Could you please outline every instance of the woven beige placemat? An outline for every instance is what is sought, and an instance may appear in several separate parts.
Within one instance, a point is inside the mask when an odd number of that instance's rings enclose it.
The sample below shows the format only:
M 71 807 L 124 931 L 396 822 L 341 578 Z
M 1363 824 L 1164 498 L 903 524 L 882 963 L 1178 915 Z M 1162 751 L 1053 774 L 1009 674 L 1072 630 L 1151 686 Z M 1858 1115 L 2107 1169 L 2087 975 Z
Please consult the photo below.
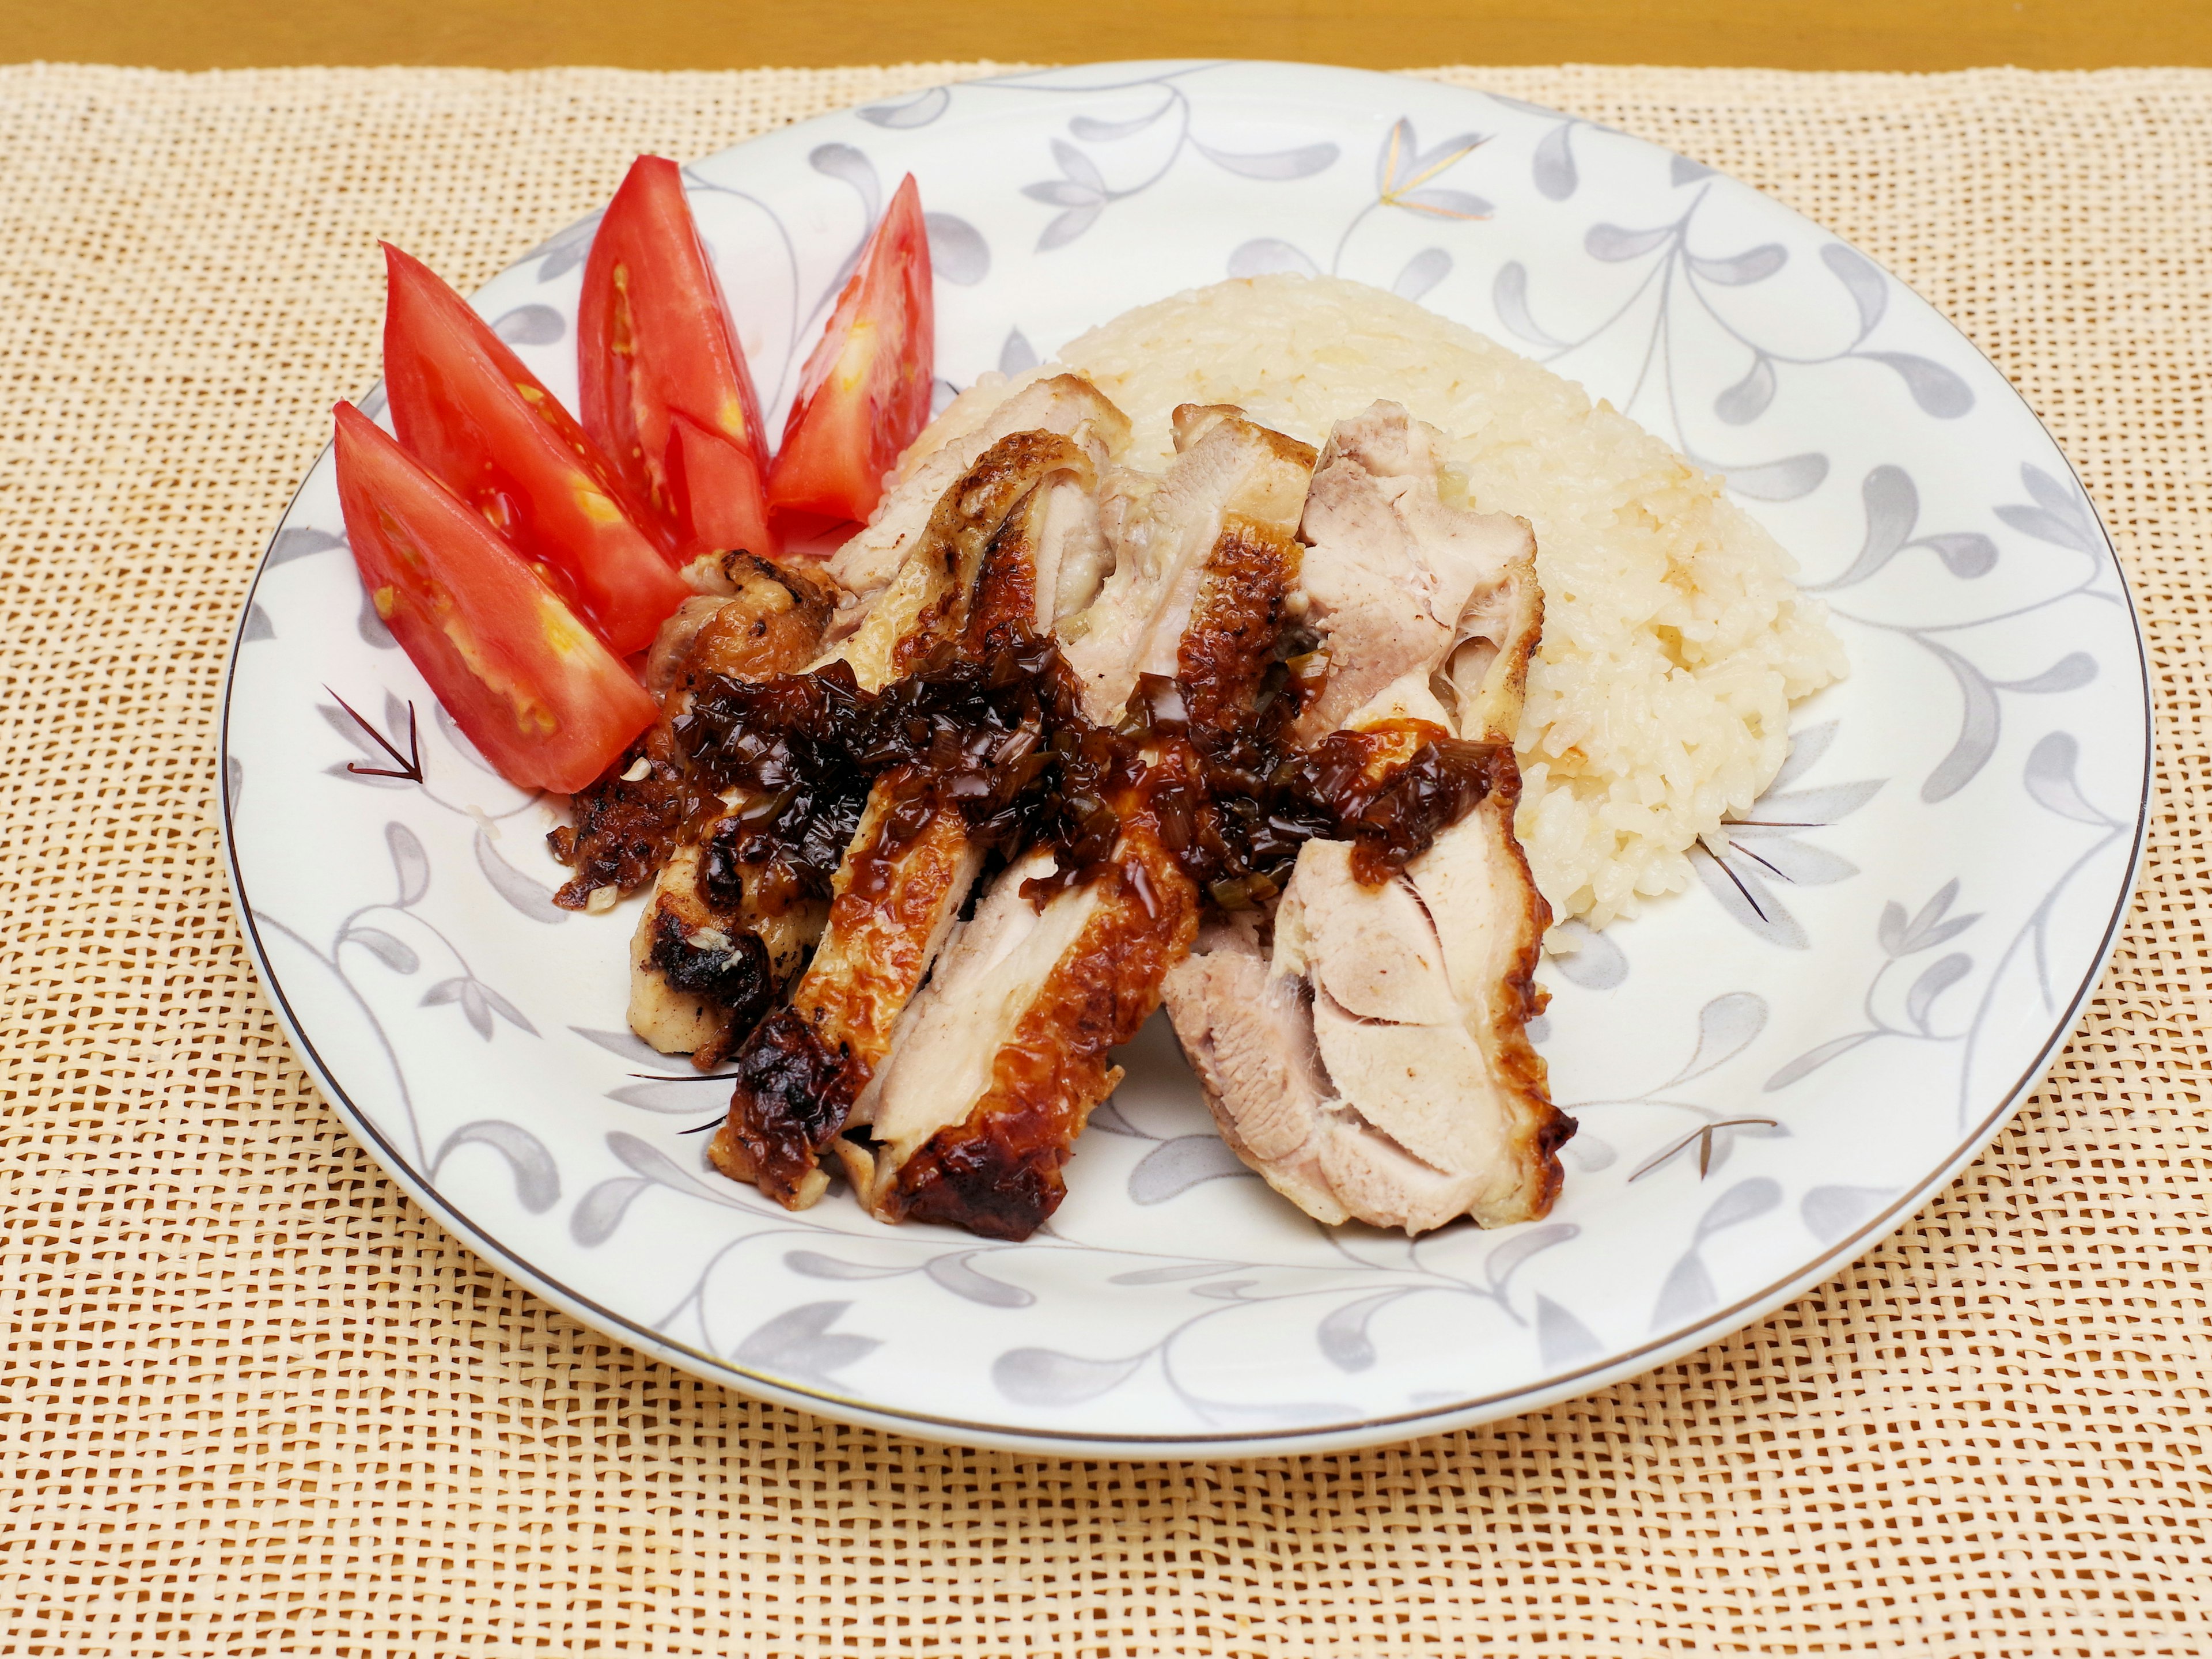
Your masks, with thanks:
M 1765 1324 L 1634 1383 L 1492 1428 L 1364 1454 L 1206 1466 L 1071 1464 L 909 1443 L 750 1403 L 644 1360 L 534 1300 L 425 1220 L 340 1128 L 295 1060 L 253 979 L 216 860 L 212 716 L 232 618 L 265 534 L 326 433 L 329 404 L 374 374 L 382 234 L 467 285 L 605 196 L 638 149 L 697 155 L 767 126 L 953 72 L 945 67 L 746 75 L 287 70 L 189 78 L 75 67 L 0 70 L 0 1096 L 5 1109 L 0 1655 L 971 1655 L 2197 1654 L 2210 1649 L 2206 1290 L 2206 599 L 2212 309 L 2212 72 L 1893 78 L 1592 69 L 1449 73 L 1635 131 L 1747 178 L 1871 250 L 1962 324 L 2049 420 L 2107 516 L 2144 606 L 2160 705 L 2161 794 L 2141 899 L 2083 1028 L 2016 1123 L 1933 1207 L 1869 1258 Z

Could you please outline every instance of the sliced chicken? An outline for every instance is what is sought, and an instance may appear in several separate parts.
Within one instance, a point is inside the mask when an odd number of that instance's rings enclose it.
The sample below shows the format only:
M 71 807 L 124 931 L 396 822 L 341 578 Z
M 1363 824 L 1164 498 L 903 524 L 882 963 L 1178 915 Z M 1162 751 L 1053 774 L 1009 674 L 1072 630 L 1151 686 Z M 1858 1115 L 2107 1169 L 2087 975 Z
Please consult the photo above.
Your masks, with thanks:
M 663 1053 L 690 1054 L 699 1069 L 712 1069 L 767 1011 L 796 972 L 823 928 L 827 905 L 768 888 L 772 876 L 734 857 L 743 823 L 733 814 L 717 823 L 706 842 L 681 847 L 663 868 L 633 935 L 629 1021 L 633 1032 Z
M 769 872 L 736 856 L 743 825 L 734 810 L 713 821 L 659 863 L 650 896 L 632 939 L 629 1024 L 635 1033 L 662 1053 L 690 1054 L 701 1070 L 718 1065 L 733 1041 L 750 1029 L 788 981 L 819 923 L 823 907 L 787 894 Z M 663 703 L 664 720 L 647 745 L 647 764 L 637 778 L 620 775 L 597 787 L 610 797 L 593 809 L 602 839 L 618 837 L 623 827 L 620 803 L 648 797 L 680 809 L 689 799 L 667 722 L 689 709 L 695 691 L 712 675 L 753 680 L 798 671 L 817 653 L 832 608 L 829 588 L 809 574 L 736 552 L 721 557 L 730 593 L 692 598 L 664 625 L 647 660 L 647 684 Z M 650 869 L 658 850 L 642 840 L 629 848 L 639 870 Z
M 711 673 L 755 679 L 799 670 L 816 655 L 833 606 L 829 586 L 811 576 L 741 553 L 721 556 L 731 592 L 724 597 L 694 596 L 664 623 L 647 657 L 646 679 L 664 712 L 620 766 L 571 799 L 573 827 L 555 830 L 550 839 L 556 857 L 578 872 L 556 894 L 556 902 L 572 909 L 605 905 L 656 876 L 686 830 L 698 804 L 670 722 L 689 708 L 693 690 Z
M 1438 498 L 1425 434 L 1394 406 L 1380 404 L 1331 434 L 1305 514 L 1308 617 L 1339 661 L 1305 720 L 1340 709 L 1334 728 L 1387 737 L 1376 763 L 1407 764 L 1422 732 L 1485 742 L 1486 783 L 1480 802 L 1389 880 L 1369 885 L 1352 844 L 1317 839 L 1302 848 L 1265 946 L 1253 928 L 1211 928 L 1193 957 L 1169 972 L 1164 1000 L 1224 1138 L 1246 1163 L 1317 1220 L 1354 1218 L 1419 1234 L 1465 1214 L 1487 1227 L 1533 1218 L 1547 1211 L 1561 1180 L 1556 1153 L 1574 1124 L 1548 1103 L 1544 1066 L 1524 1032 L 1540 1002 L 1532 978 L 1548 915 L 1511 829 L 1520 785 L 1510 745 L 1528 658 L 1540 634 L 1541 609 L 1526 526 L 1447 507 Z
M 1533 533 L 1521 519 L 1453 509 L 1440 499 L 1432 433 L 1395 404 L 1379 401 L 1358 417 L 1337 423 L 1320 458 L 1302 516 L 1301 538 L 1307 544 L 1302 581 L 1310 607 L 1306 620 L 1318 635 L 1330 668 L 1321 693 L 1304 710 L 1294 735 L 1307 744 L 1342 726 L 1356 710 L 1402 675 L 1431 673 L 1474 617 L 1512 625 L 1515 598 L 1534 599 Z M 1541 622 L 1524 634 L 1531 649 Z M 1526 651 L 1518 659 L 1525 678 Z
M 1095 490 L 1097 469 L 1080 445 L 1063 435 L 1032 429 L 1000 438 L 943 490 L 920 532 L 906 540 L 903 561 L 862 613 L 857 626 L 813 665 L 841 660 L 851 665 L 860 688 L 872 692 L 911 672 L 939 641 L 962 637 L 988 551 L 1008 534 L 1018 540 L 1035 610 L 1036 556 L 1048 552 L 1054 562 L 1054 604 L 1060 572 L 1073 545 L 1079 567 L 1097 521 L 1062 499 L 1069 489 L 1086 496 Z M 1003 570 L 1012 556 L 1012 550 L 998 562 Z
M 890 581 L 917 538 L 927 530 L 947 489 L 971 470 L 993 446 L 1017 432 L 1045 431 L 1070 439 L 1097 468 L 1127 444 L 1130 427 L 1127 416 L 1082 376 L 1065 374 L 1034 380 L 995 405 L 977 426 L 951 433 L 926 432 L 917 444 L 939 438 L 939 446 L 905 458 L 898 480 L 880 502 L 869 524 L 848 540 L 830 561 L 829 573 L 853 595 L 855 606 L 866 605 Z
M 810 1206 L 828 1185 L 820 1155 L 846 1127 L 848 1113 L 889 1049 L 894 1027 L 933 962 L 981 866 L 982 852 L 973 845 L 959 812 L 933 799 L 922 781 L 901 771 L 878 782 L 835 883 L 826 928 L 811 962 L 793 988 L 791 1000 L 754 1028 L 735 1056 L 735 1083 L 728 1119 L 710 1144 L 710 1158 L 726 1175 L 753 1183 L 790 1209 Z
M 1525 1023 L 1540 1007 L 1532 977 L 1548 915 L 1510 830 L 1518 784 L 1501 778 L 1483 803 L 1381 887 L 1362 884 L 1348 843 L 1316 840 L 1304 847 L 1275 917 L 1272 951 L 1264 954 L 1250 936 L 1218 932 L 1166 978 L 1164 1000 L 1224 1138 L 1246 1163 L 1317 1220 L 1352 1218 L 1419 1234 L 1466 1213 L 1485 1227 L 1540 1218 L 1555 1197 L 1562 1174 L 1555 1154 L 1574 1125 L 1547 1102 L 1545 1066 L 1526 1039 Z
M 958 805 L 902 771 L 878 781 L 840 872 L 820 945 L 786 1007 L 758 1026 L 738 1054 L 730 1117 L 709 1149 L 717 1167 L 796 1209 L 814 1202 L 828 1181 L 820 1156 L 837 1139 L 890 1046 L 896 1024 L 929 969 L 980 869 L 983 856 Z M 875 690 L 915 665 L 932 647 L 947 640 L 980 657 L 1021 632 L 1050 631 L 1064 591 L 1087 600 L 1098 568 L 1095 469 L 1073 441 L 1044 431 L 1024 431 L 1000 439 L 952 485 L 858 629 L 823 659 L 848 662 L 863 689 Z
M 1242 556 L 1255 565 L 1296 568 L 1297 550 L 1291 542 L 1315 459 L 1310 447 L 1225 410 L 1208 408 L 1176 424 L 1180 452 L 1158 485 L 1134 512 L 1118 513 L 1119 556 L 1095 603 L 1061 628 L 1064 653 L 1081 686 L 1085 715 L 1096 723 L 1111 726 L 1120 720 L 1141 674 L 1177 678 L 1185 669 L 1180 655 L 1209 574 Z M 1231 589 L 1216 591 L 1223 649 L 1232 656 L 1255 639 Z M 1202 680 L 1213 671 L 1201 644 L 1196 667 Z
M 1025 1239 L 1054 1212 L 1066 1192 L 1061 1170 L 1092 1109 L 1112 1091 L 1122 1074 L 1108 1058 L 1158 1006 L 1163 975 L 1188 949 L 1197 926 L 1197 893 L 1160 841 L 1157 822 L 1133 790 L 1121 802 L 1121 826 L 1107 875 L 1033 905 L 1023 888 L 1055 872 L 1051 854 L 1034 851 L 1005 870 L 948 946 L 927 992 L 915 1003 L 879 1084 L 853 1115 L 871 1131 L 866 1144 L 843 1139 L 836 1146 L 861 1201 L 888 1222 L 910 1218 L 957 1225 L 989 1238 Z
M 1049 636 L 1061 618 L 1091 603 L 1111 561 L 1100 524 L 1099 500 L 1087 469 L 1048 473 L 1007 515 L 1003 526 L 988 544 L 977 568 L 962 635 L 965 650 L 980 656 L 1024 632 Z
M 1198 891 L 1162 842 L 1151 795 L 1181 777 L 1194 757 L 1178 744 L 1150 750 L 1146 776 L 1113 799 L 1121 826 L 1105 876 L 1034 904 L 1024 890 L 1055 872 L 1051 854 L 1035 851 L 1001 872 L 957 935 L 898 1036 L 888 1068 L 851 1117 L 871 1132 L 867 1145 L 842 1139 L 836 1147 L 863 1201 L 885 1220 L 915 1218 L 957 1224 L 990 1237 L 1025 1238 L 1054 1211 L 1065 1192 L 1060 1170 L 1091 1110 L 1119 1079 L 1107 1056 L 1158 1006 L 1163 976 L 1187 952 L 1197 926 Z M 1299 564 L 1294 518 L 1309 450 L 1245 421 L 1237 410 L 1185 410 L 1188 449 L 1151 500 L 1149 530 L 1172 538 L 1208 535 L 1167 579 L 1126 586 L 1115 606 L 1116 635 L 1092 632 L 1083 659 L 1095 684 L 1133 688 L 1146 653 L 1176 679 L 1191 724 L 1227 726 L 1244 718 L 1273 655 Z M 1242 474 L 1243 484 L 1177 501 L 1178 480 Z

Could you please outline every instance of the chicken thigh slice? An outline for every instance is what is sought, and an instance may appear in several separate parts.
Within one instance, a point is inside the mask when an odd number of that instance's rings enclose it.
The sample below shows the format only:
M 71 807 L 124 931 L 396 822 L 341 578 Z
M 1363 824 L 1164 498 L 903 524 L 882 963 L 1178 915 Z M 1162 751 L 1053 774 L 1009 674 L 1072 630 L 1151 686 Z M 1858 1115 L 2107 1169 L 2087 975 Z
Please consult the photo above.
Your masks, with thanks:
M 838 875 L 819 946 L 785 1006 L 768 1016 L 738 1053 L 730 1117 L 709 1148 L 715 1166 L 795 1209 L 815 1202 L 829 1180 L 820 1159 L 838 1140 L 888 1053 L 902 1014 L 930 969 L 980 870 L 983 856 L 958 805 L 918 772 L 899 771 L 878 781 Z M 947 641 L 975 657 L 1058 620 L 1060 592 L 1087 597 L 1092 582 L 1079 572 L 1099 534 L 1091 462 L 1072 441 L 1045 431 L 1024 431 L 1000 439 L 948 490 L 859 629 L 821 659 L 848 663 L 864 689 L 877 690 Z
M 851 595 L 855 615 L 890 582 L 917 538 L 923 533 L 945 491 L 971 469 L 994 444 L 1016 433 L 1043 430 L 1071 440 L 1097 468 L 1127 445 L 1130 422 L 1088 379 L 1065 374 L 1033 380 L 998 404 L 975 427 L 945 435 L 940 446 L 904 457 L 898 479 L 879 503 L 868 525 L 854 534 L 829 562 L 829 572 Z M 932 439 L 926 431 L 917 446 Z
M 1139 506 L 1119 515 L 1120 544 L 1114 568 L 1091 607 L 1068 619 L 1060 630 L 1064 654 L 1081 684 L 1085 714 L 1094 722 L 1110 726 L 1120 720 L 1141 675 L 1177 678 L 1183 669 L 1179 655 L 1209 573 L 1221 568 L 1249 542 L 1259 561 L 1279 563 L 1302 506 L 1315 458 L 1311 447 L 1229 411 L 1210 408 L 1204 421 L 1178 422 L 1179 453 L 1156 489 Z
M 1432 433 L 1395 404 L 1379 400 L 1360 416 L 1337 424 L 1319 458 L 1302 516 L 1301 538 L 1307 544 L 1303 586 L 1330 671 L 1321 694 L 1303 712 L 1294 735 L 1309 743 L 1345 726 L 1361 706 L 1403 674 L 1430 674 L 1459 639 L 1472 606 L 1486 617 L 1502 596 L 1535 592 L 1533 534 L 1519 518 L 1456 510 L 1440 499 Z M 1526 635 L 1530 649 L 1540 628 Z
M 1534 1218 L 1547 1211 L 1561 1180 L 1556 1153 L 1574 1125 L 1548 1103 L 1545 1067 L 1524 1033 L 1540 1003 L 1532 976 L 1549 915 L 1512 832 L 1520 784 L 1510 747 L 1528 659 L 1540 635 L 1541 609 L 1527 526 L 1442 504 L 1425 434 L 1393 405 L 1381 404 L 1331 434 L 1304 515 L 1308 617 L 1338 660 L 1317 703 L 1341 730 L 1456 737 L 1486 744 L 1486 786 L 1481 801 L 1387 882 L 1365 884 L 1349 842 L 1316 840 L 1302 848 L 1264 948 L 1250 931 L 1212 928 L 1164 986 L 1170 1016 L 1225 1139 L 1246 1163 L 1317 1220 L 1359 1219 L 1419 1234 L 1465 1214 L 1486 1226 Z M 1403 764 L 1412 750 L 1401 741 L 1389 764 Z
M 1133 788 L 1116 802 L 1122 824 L 1104 874 L 1034 905 L 1023 888 L 1055 872 L 1051 853 L 1034 851 L 1002 872 L 950 945 L 898 1039 L 878 1091 L 854 1115 L 870 1127 L 869 1144 L 838 1146 L 861 1200 L 884 1220 L 913 1218 L 952 1224 L 991 1238 L 1024 1239 L 1054 1212 L 1066 1190 L 1061 1170 L 1092 1109 L 1111 1092 L 1121 1075 L 1108 1057 L 1158 1007 L 1163 975 L 1186 952 L 1197 927 L 1198 893 L 1161 841 L 1157 820 Z

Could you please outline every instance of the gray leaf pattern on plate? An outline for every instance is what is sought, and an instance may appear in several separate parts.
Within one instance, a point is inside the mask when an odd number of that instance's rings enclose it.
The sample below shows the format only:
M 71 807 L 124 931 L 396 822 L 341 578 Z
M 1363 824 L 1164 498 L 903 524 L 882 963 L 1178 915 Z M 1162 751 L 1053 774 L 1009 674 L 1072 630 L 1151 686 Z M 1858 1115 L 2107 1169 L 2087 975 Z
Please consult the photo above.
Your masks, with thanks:
M 535 1135 L 520 1126 L 502 1120 L 482 1120 L 460 1127 L 446 1139 L 431 1163 L 431 1173 L 434 1177 L 458 1147 L 482 1145 L 499 1153 L 511 1170 L 516 1199 L 529 1213 L 542 1215 L 559 1201 L 561 1188 L 557 1167 L 550 1153 Z
M 2006 504 L 1995 508 L 1996 515 L 2006 525 L 2038 539 L 2096 557 L 2103 552 L 2103 538 L 2094 514 L 2079 490 L 2070 488 L 2031 464 L 2022 464 L 2020 475 L 2033 505 Z
M 763 1367 L 780 1373 L 826 1382 L 836 1371 L 860 1361 L 882 1346 L 878 1339 L 830 1329 L 851 1307 L 851 1302 L 825 1301 L 805 1304 L 777 1315 L 757 1327 L 734 1347 L 730 1357 L 739 1365 Z
M 553 890 L 512 866 L 500 854 L 489 836 L 480 828 L 472 842 L 477 864 L 489 886 L 514 908 L 533 921 L 554 926 L 569 921 L 572 914 L 553 902 Z
M 559 311 L 544 304 L 533 303 L 510 309 L 492 323 L 493 332 L 505 343 L 520 345 L 547 345 L 558 343 L 566 333 L 566 320 Z
M 1650 1328 L 1657 1330 L 1679 1325 L 1709 1310 L 1717 1301 L 1717 1289 L 1702 1253 L 1704 1246 L 1719 1231 L 1750 1222 L 1774 1209 L 1782 1200 L 1782 1188 L 1775 1180 L 1762 1176 L 1745 1180 L 1721 1193 L 1697 1224 L 1689 1250 L 1677 1261 L 1662 1285 L 1650 1319 Z
M 272 540 L 264 563 L 264 569 L 274 568 L 298 558 L 347 547 L 348 544 L 344 535 L 318 529 L 302 528 L 288 528 L 279 532 Z
M 1121 1386 L 1145 1363 L 1145 1354 L 1122 1358 L 1091 1359 L 1039 1346 L 1008 1350 L 994 1363 L 991 1375 L 995 1386 L 1010 1400 L 1026 1406 L 1066 1406 L 1090 1400 Z
M 991 264 L 988 245 L 980 231 L 967 220 L 949 213 L 929 210 L 924 215 L 934 275 L 958 286 L 975 286 L 988 278 Z
M 1002 347 L 998 364 L 999 372 L 1010 377 L 1020 374 L 1038 365 L 1039 360 L 1036 351 L 1018 327 L 1010 331 Z
M 1154 1146 L 1130 1174 L 1127 1191 L 1136 1203 L 1150 1206 L 1166 1202 L 1204 1182 L 1252 1174 L 1231 1149 L 1215 1134 L 1200 1133 L 1165 1140 Z
M 855 112 L 861 118 L 880 127 L 900 131 L 915 130 L 932 124 L 945 113 L 951 103 L 951 88 L 942 86 L 929 88 L 905 103 L 860 106 Z
M 1562 201 L 1573 195 L 1580 181 L 1571 147 L 1571 134 L 1576 123 L 1568 120 L 1553 128 L 1537 143 L 1532 159 L 1532 177 L 1538 190 L 1547 200 Z
M 1260 238 L 1241 245 L 1231 253 L 1226 266 L 1227 274 L 1233 277 L 1248 277 L 1279 272 L 1289 272 L 1306 276 L 1319 275 L 1318 268 L 1305 252 L 1279 239 Z
M 1896 1194 L 1893 1188 L 1828 1185 L 1809 1188 L 1800 1201 L 1800 1217 L 1806 1228 L 1824 1243 L 1839 1239 L 1879 1211 Z

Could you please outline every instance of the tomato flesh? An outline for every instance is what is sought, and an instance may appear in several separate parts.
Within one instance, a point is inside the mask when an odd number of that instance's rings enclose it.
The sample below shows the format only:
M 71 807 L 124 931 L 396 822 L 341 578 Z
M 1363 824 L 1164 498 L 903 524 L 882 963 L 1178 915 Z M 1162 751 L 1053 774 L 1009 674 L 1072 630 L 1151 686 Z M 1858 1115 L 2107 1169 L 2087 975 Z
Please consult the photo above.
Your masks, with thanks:
M 840 299 L 823 337 L 808 359 L 769 482 L 769 507 L 777 514 L 807 514 L 835 520 L 866 520 L 881 498 L 884 477 L 927 420 L 933 379 L 934 319 L 933 276 L 927 232 L 915 179 L 909 173 L 900 185 Z
M 658 713 L 652 699 L 603 641 L 484 520 L 349 403 L 336 407 L 335 455 L 340 497 L 351 550 L 375 609 L 450 714 L 499 773 L 518 787 L 572 793 L 596 780 Z
M 681 563 L 706 554 L 739 549 L 773 558 L 779 550 L 768 516 L 763 469 L 767 448 L 755 386 L 726 301 L 689 208 L 678 166 L 664 158 L 641 155 L 633 165 L 597 229 L 585 271 L 578 323 L 580 411 L 584 428 L 608 457 L 632 500 L 644 507 Z
M 629 654 L 650 645 L 659 625 L 690 594 L 666 548 L 637 525 L 614 469 L 578 423 L 465 301 L 419 262 L 386 244 L 389 289 L 385 339 L 386 384 L 399 444 L 515 545 L 525 562 L 544 570 L 617 654 Z

